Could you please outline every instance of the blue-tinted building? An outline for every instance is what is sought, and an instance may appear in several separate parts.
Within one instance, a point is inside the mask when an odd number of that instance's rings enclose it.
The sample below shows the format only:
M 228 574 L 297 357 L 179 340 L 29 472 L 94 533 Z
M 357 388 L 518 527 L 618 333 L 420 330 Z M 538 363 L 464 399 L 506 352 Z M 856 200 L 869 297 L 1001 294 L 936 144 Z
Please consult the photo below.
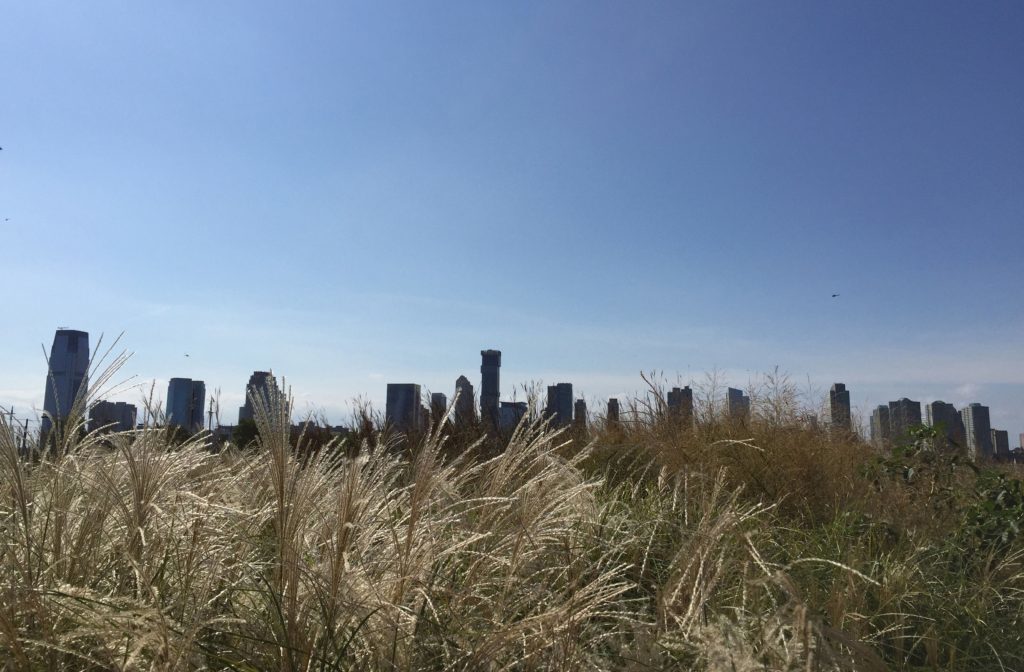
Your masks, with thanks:
M 558 383 L 547 388 L 547 404 L 545 410 L 546 417 L 551 419 L 553 426 L 560 427 L 568 425 L 572 422 L 573 414 L 573 395 L 571 383 Z
M 42 420 L 42 434 L 48 433 L 53 426 L 53 421 L 62 424 L 68 418 L 77 399 L 81 398 L 81 411 L 84 418 L 85 410 L 85 398 L 88 392 L 88 372 L 90 357 L 88 333 L 82 331 L 59 329 L 55 334 L 50 353 L 44 398 L 44 414 Z
M 480 371 L 482 375 L 480 400 L 481 420 L 496 427 L 499 421 L 500 375 L 501 357 L 501 351 L 491 349 L 481 351 L 482 362 Z
M 205 386 L 203 381 L 186 378 L 172 378 L 169 382 L 167 395 L 166 418 L 168 426 L 182 428 L 191 434 L 202 430 L 204 422 Z
M 421 430 L 425 420 L 421 398 L 421 386 L 417 384 L 387 384 L 386 410 L 385 415 L 387 423 L 400 432 L 409 433 Z

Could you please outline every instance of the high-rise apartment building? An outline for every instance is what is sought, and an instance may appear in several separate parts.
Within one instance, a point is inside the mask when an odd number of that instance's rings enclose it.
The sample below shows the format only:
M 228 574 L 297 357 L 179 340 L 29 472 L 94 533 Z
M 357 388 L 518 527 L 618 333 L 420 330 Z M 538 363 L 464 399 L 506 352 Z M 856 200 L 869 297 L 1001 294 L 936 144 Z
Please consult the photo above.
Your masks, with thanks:
M 277 392 L 277 384 L 274 375 L 268 371 L 255 371 L 250 377 L 245 389 L 245 404 L 239 408 L 239 423 L 255 419 L 255 408 L 253 402 L 254 397 L 265 405 L 269 404 L 272 397 L 272 392 Z
M 385 415 L 387 423 L 398 431 L 408 433 L 419 430 L 422 426 L 424 420 L 422 416 L 421 389 L 419 384 L 387 384 L 386 410 Z
M 890 413 L 888 405 L 880 405 L 874 409 L 871 417 L 870 428 L 871 441 L 878 447 L 883 447 L 888 443 L 891 437 Z
M 500 379 L 501 351 L 490 349 L 481 351 L 482 362 L 481 367 L 481 386 L 480 405 L 482 421 L 497 426 L 499 419 L 498 415 L 500 392 Z
M 620 408 L 618 398 L 609 398 L 607 402 L 606 421 L 611 425 L 615 425 L 619 423 L 620 417 Z
M 431 399 L 430 416 L 435 424 L 440 422 L 444 417 L 447 411 L 448 404 L 446 395 L 439 392 L 431 393 Z
M 961 415 L 965 429 L 967 441 L 967 446 L 972 458 L 977 459 L 984 457 L 989 458 L 993 456 L 994 451 L 992 443 L 990 417 L 989 408 L 979 403 L 972 403 L 961 410 Z
M 90 409 L 89 431 L 95 431 L 101 429 L 112 432 L 127 431 L 135 429 L 137 420 L 137 409 L 135 405 L 122 402 L 99 401 Z
M 991 429 L 991 441 L 993 446 L 994 454 L 998 457 L 1005 457 L 1009 456 L 1009 434 L 1008 430 Z
M 574 411 L 573 422 L 575 427 L 581 430 L 587 430 L 588 417 L 586 401 L 583 398 L 575 400 L 574 405 Z
M 726 407 L 729 420 L 735 422 L 747 422 L 749 419 L 751 403 L 749 397 L 744 394 L 740 389 L 728 387 L 726 397 Z
M 88 370 L 90 357 L 88 333 L 74 330 L 58 329 L 55 334 L 50 352 L 44 396 L 44 414 L 42 420 L 42 434 L 47 434 L 55 422 L 61 424 L 67 419 L 77 399 L 81 396 L 83 415 L 85 410 L 84 399 L 88 391 Z
M 936 400 L 925 405 L 925 424 L 940 431 L 945 438 L 948 446 L 959 448 L 966 448 L 966 433 L 961 415 L 953 405 L 940 400 Z
M 571 423 L 573 415 L 573 395 L 571 383 L 558 383 L 547 388 L 547 404 L 545 410 L 545 416 L 552 419 L 552 425 L 556 427 L 566 426 Z
M 166 419 L 169 426 L 181 428 L 192 434 L 203 429 L 204 422 L 205 385 L 203 381 L 186 378 L 172 378 L 169 382 L 167 395 L 166 410 Z
M 688 385 L 683 388 L 674 387 L 667 393 L 667 406 L 669 417 L 674 421 L 679 422 L 682 426 L 687 427 L 692 425 L 694 405 L 693 398 L 693 391 Z
M 831 386 L 829 395 L 831 423 L 833 429 L 842 430 L 847 432 L 852 430 L 850 393 L 846 388 L 845 384 L 841 383 L 836 383 Z
M 499 429 L 504 432 L 509 432 L 515 429 L 528 412 L 528 406 L 527 402 L 506 402 L 502 401 L 499 406 Z
M 475 419 L 474 392 L 474 388 L 466 376 L 459 376 L 455 384 L 456 391 L 455 412 L 455 419 L 456 423 L 461 424 L 472 423 Z
M 922 424 L 921 406 L 920 402 L 911 400 L 907 398 L 902 398 L 896 401 L 889 401 L 890 440 L 897 443 L 906 441 L 909 437 L 909 432 L 912 428 Z

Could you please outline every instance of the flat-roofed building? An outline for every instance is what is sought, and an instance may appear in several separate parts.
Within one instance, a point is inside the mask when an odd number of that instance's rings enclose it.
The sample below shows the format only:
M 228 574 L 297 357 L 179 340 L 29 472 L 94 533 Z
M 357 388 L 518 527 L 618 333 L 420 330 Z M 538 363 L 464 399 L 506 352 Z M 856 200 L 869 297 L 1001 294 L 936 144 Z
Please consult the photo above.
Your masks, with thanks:
M 829 395 L 830 401 L 830 414 L 831 424 L 834 429 L 838 429 L 849 432 L 852 428 L 851 421 L 851 410 L 850 393 L 846 388 L 845 384 L 841 383 L 835 383 L 831 386 Z
M 925 405 L 925 424 L 936 429 L 941 432 L 949 446 L 960 448 L 966 448 L 966 433 L 961 415 L 953 405 L 940 400 L 936 400 Z
M 546 417 L 551 419 L 553 427 L 559 427 L 570 425 L 573 415 L 573 395 L 571 383 L 558 383 L 547 388 L 547 404 L 545 410 Z
M 990 417 L 989 408 L 979 403 L 972 403 L 961 410 L 961 415 L 965 429 L 968 449 L 973 459 L 986 458 L 991 458 L 995 452 L 992 443 Z
M 137 409 L 135 405 L 124 402 L 112 402 L 103 400 L 94 404 L 90 411 L 89 431 L 95 431 L 100 430 L 114 432 L 135 430 L 137 420 Z
M 911 429 L 922 424 L 921 406 L 920 402 L 911 400 L 907 398 L 902 398 L 898 400 L 889 402 L 890 441 L 897 443 L 906 442 L 909 438 Z
M 408 433 L 420 430 L 423 426 L 424 420 L 421 399 L 421 388 L 419 384 L 407 383 L 409 384 L 387 384 L 387 391 L 385 416 L 387 424 L 400 432 Z
M 172 378 L 169 382 L 168 388 L 166 410 L 166 419 L 169 426 L 183 429 L 191 434 L 202 430 L 204 423 L 205 383 L 200 380 L 193 380 L 189 378 Z
M 891 432 L 889 409 L 888 405 L 879 405 L 874 410 L 871 417 L 870 428 L 871 441 L 878 447 L 883 447 L 887 445 L 891 437 L 890 430 Z

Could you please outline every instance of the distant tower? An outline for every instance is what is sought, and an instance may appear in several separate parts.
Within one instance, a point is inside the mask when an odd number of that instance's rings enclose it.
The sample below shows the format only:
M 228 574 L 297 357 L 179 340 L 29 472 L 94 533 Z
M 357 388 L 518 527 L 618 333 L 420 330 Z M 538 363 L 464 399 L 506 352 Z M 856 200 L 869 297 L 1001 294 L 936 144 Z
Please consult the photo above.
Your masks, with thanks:
M 730 420 L 734 422 L 748 422 L 750 413 L 750 398 L 744 394 L 741 390 L 731 387 L 727 389 L 727 413 Z
M 1004 458 L 1009 456 L 1009 435 L 1008 430 L 991 429 L 991 439 L 995 456 Z
M 387 384 L 386 414 L 386 421 L 398 431 L 407 433 L 419 430 L 423 424 L 420 384 Z
M 527 402 L 506 402 L 502 401 L 499 406 L 499 429 L 504 432 L 508 432 L 515 429 L 528 411 L 528 406 Z
M 434 424 L 440 423 L 447 411 L 448 404 L 446 395 L 439 392 L 431 393 L 431 399 L 430 416 Z
M 81 331 L 58 329 L 55 334 L 50 353 L 44 398 L 44 413 L 41 429 L 43 436 L 51 430 L 53 421 L 62 424 L 68 417 L 78 396 L 86 396 L 88 389 L 89 344 L 88 333 Z
M 942 431 L 948 445 L 962 448 L 966 448 L 966 433 L 962 417 L 952 404 L 937 400 L 925 405 L 925 424 Z
M 909 436 L 909 431 L 914 427 L 922 424 L 921 406 L 920 402 L 911 400 L 907 398 L 902 398 L 896 401 L 889 401 L 890 440 L 894 442 L 905 441 Z
M 981 457 L 991 457 L 994 452 L 991 437 L 991 429 L 989 408 L 978 403 L 972 403 L 961 411 L 961 415 L 965 428 L 967 440 L 967 446 L 972 458 L 977 459 Z
M 271 371 L 255 371 L 250 377 L 245 389 L 245 401 L 243 406 L 239 408 L 239 423 L 245 420 L 254 420 L 255 416 L 253 401 L 253 396 L 260 400 L 266 405 L 270 404 L 271 392 L 277 390 L 276 380 Z
M 692 426 L 694 405 L 693 400 L 693 390 L 688 386 L 681 388 L 675 387 L 670 390 L 667 395 L 667 405 L 670 418 L 679 422 L 682 426 L 687 427 Z
M 608 424 L 615 425 L 619 424 L 620 414 L 619 402 L 617 398 L 609 398 L 607 403 L 606 420 Z
M 841 383 L 834 383 L 830 389 L 829 397 L 830 401 L 831 425 L 835 429 L 851 432 L 851 412 L 850 393 L 846 388 L 845 384 Z
M 204 425 L 205 385 L 203 381 L 186 378 L 172 378 L 169 382 L 167 397 L 166 418 L 169 426 L 183 428 L 191 434 L 201 430 Z
M 586 401 L 582 398 L 575 401 L 574 408 L 573 422 L 575 427 L 580 430 L 584 431 L 587 429 L 588 419 L 587 408 Z
M 553 427 L 561 427 L 570 424 L 573 416 L 573 396 L 571 383 L 559 383 L 547 388 L 547 405 L 545 411 L 546 417 L 551 418 Z
M 137 418 L 137 409 L 135 405 L 121 402 L 98 401 L 90 411 L 89 431 L 95 431 L 102 428 L 106 431 L 114 432 L 127 431 L 135 429 Z
M 884 447 L 891 438 L 890 429 L 891 429 L 889 407 L 886 405 L 880 405 L 872 412 L 870 428 L 871 440 L 877 447 Z
M 455 419 L 457 424 L 464 424 L 473 422 L 475 418 L 474 395 L 474 388 L 468 379 L 464 376 L 459 376 L 455 384 L 457 398 L 455 402 Z
M 481 351 L 482 362 L 480 371 L 482 375 L 480 400 L 481 418 L 484 422 L 497 426 L 499 419 L 498 415 L 500 391 L 500 379 L 501 351 L 488 349 Z

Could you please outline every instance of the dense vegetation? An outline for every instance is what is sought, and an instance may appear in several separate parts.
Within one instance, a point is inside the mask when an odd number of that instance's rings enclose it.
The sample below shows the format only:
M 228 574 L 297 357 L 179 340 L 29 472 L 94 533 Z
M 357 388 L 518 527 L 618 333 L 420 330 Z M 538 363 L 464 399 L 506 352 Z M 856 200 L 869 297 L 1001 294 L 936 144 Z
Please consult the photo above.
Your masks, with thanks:
M 538 423 L 521 425 L 504 447 L 443 424 L 424 437 L 402 441 L 367 424 L 344 444 L 309 445 L 289 440 L 291 405 L 283 396 L 257 403 L 258 436 L 252 445 L 211 452 L 202 434 L 180 444 L 158 427 L 120 434 L 83 434 L 73 420 L 54 437 L 54 449 L 31 460 L 19 455 L 10 426 L 0 423 L 0 669 L 473 670 L 1024 670 L 1024 544 L 1017 531 L 1024 512 L 1022 485 L 1010 468 L 974 464 L 923 429 L 907 445 L 881 456 L 853 435 L 807 427 L 788 381 L 774 378 L 746 423 L 723 422 L 710 394 L 698 407 L 695 426 L 670 415 L 654 394 L 624 410 L 621 423 L 558 432 Z

